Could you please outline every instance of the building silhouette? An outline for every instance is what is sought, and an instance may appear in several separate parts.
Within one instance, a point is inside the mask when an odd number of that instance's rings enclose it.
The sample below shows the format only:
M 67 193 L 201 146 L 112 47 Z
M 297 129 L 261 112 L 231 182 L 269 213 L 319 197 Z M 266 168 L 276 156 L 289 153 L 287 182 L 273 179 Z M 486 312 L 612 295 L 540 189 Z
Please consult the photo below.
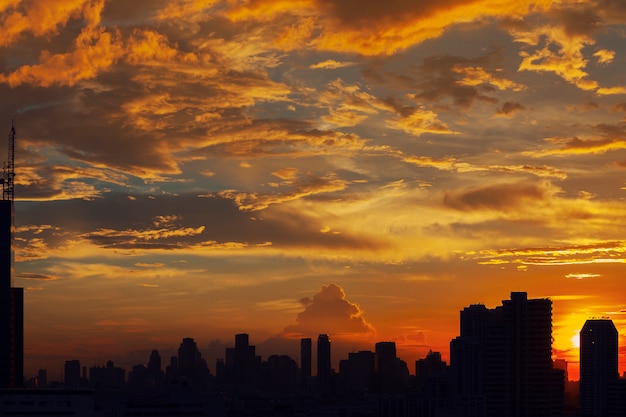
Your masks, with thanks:
M 311 378 L 312 372 L 312 338 L 302 338 L 300 342 L 301 371 L 301 386 L 307 387 Z
M 339 364 L 339 373 L 338 392 L 341 397 L 348 398 L 364 399 L 376 391 L 376 353 L 369 351 L 348 352 L 348 359 L 341 360 Z
M 323 397 L 328 397 L 331 393 L 331 378 L 332 374 L 331 365 L 331 342 L 329 336 L 326 334 L 319 334 L 317 342 L 317 373 L 316 380 L 319 394 Z
M 150 381 L 153 386 L 161 386 L 163 378 L 162 364 L 161 357 L 158 350 L 154 349 L 151 353 L 147 367 L 147 373 Z
M 76 389 L 81 386 L 81 368 L 79 360 L 66 360 L 64 367 L 64 384 L 65 388 Z
M 14 164 L 15 128 L 13 124 L 9 138 L 9 148 L 8 159 L 5 163 L 2 177 L 0 181 L 2 185 L 2 198 L 0 202 L 0 388 L 14 388 L 23 386 L 24 347 L 23 320 L 24 301 L 23 288 L 13 288 L 12 284 L 14 252 L 13 246 L 14 236 L 14 179 L 15 175 Z
M 171 366 L 177 366 L 177 375 L 181 380 L 181 384 L 188 384 L 196 388 L 201 389 L 207 384 L 207 378 L 209 374 L 208 367 L 201 354 L 193 338 L 184 338 L 179 347 L 177 361 L 173 361 Z
M 463 416 L 525 417 L 562 416 L 564 408 L 564 372 L 552 366 L 552 304 L 550 299 L 528 299 L 526 292 L 512 292 L 510 300 L 504 300 L 501 306 L 489 310 L 481 305 L 473 305 L 461 311 L 461 335 L 450 343 L 452 384 L 459 411 Z
M 611 401 L 610 394 L 619 377 L 618 364 L 618 333 L 611 319 L 587 319 L 580 332 L 580 417 L 606 417 L 610 415 L 609 408 Z
M 120 367 L 115 367 L 113 361 L 108 360 L 106 366 L 94 366 L 89 369 L 89 383 L 92 388 L 103 389 L 121 388 L 124 387 L 125 381 L 125 370 Z

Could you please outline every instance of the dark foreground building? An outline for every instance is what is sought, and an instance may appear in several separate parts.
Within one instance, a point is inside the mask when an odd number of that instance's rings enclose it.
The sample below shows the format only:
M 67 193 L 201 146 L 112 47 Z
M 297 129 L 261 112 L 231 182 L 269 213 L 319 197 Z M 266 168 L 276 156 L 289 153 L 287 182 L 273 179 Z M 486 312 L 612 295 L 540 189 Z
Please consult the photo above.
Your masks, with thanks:
M 618 361 L 618 331 L 610 319 L 603 318 L 587 320 L 580 332 L 580 417 L 616 417 L 624 415 L 624 382 L 619 380 Z
M 14 228 L 14 152 L 15 130 L 13 126 L 9 138 L 9 156 L 4 168 L 2 177 L 0 181 L 2 185 L 2 198 L 0 202 L 0 388 L 14 388 L 23 386 L 23 300 L 23 288 L 12 288 L 13 262 L 14 257 L 13 250 Z
M 550 299 L 528 299 L 526 292 L 512 292 L 510 300 L 504 300 L 502 305 L 490 310 L 482 305 L 472 305 L 461 311 L 461 335 L 451 342 L 451 362 L 452 384 L 458 411 L 462 416 L 513 417 L 551 417 L 562 416 L 564 412 L 564 371 L 552 368 L 552 304 Z

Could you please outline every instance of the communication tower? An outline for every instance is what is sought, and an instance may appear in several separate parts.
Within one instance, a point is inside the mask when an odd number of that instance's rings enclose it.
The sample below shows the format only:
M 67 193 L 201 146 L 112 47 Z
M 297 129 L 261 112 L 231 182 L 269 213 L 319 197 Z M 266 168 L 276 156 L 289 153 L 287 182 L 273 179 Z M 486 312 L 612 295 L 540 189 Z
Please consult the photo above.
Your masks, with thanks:
M 12 120 L 11 130 L 8 136 L 8 153 L 7 160 L 4 164 L 3 171 L 3 178 L 1 179 L 3 192 L 2 196 L 2 200 L 14 201 L 14 189 L 15 167 L 15 122 Z

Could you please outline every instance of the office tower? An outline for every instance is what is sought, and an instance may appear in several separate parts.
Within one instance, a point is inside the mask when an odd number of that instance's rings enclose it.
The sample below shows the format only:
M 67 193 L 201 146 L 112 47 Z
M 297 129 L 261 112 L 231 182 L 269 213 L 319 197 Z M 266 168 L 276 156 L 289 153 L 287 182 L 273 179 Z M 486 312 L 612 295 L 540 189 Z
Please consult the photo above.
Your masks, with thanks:
M 249 334 L 235 334 L 234 363 L 234 373 L 235 383 L 251 386 L 250 385 L 255 385 L 258 374 L 258 367 L 260 364 L 260 358 L 257 358 L 256 353 L 256 347 L 249 344 Z
M 151 375 L 160 375 L 162 371 L 161 358 L 160 354 L 159 353 L 156 349 L 151 352 L 147 368 Z
M 0 202 L 0 388 L 22 387 L 23 381 L 23 288 L 12 288 L 13 263 L 14 257 L 13 245 L 14 237 L 14 179 L 15 175 L 14 164 L 15 129 L 13 125 L 9 137 L 9 147 L 8 158 L 4 165 L 3 175 L 0 179 L 2 186 L 2 198 Z
M 64 384 L 66 388 L 71 388 L 75 389 L 80 387 L 81 375 L 80 376 L 81 369 L 79 360 L 66 360 L 64 367 Z
M 150 383 L 154 386 L 160 385 L 163 379 L 162 364 L 161 357 L 158 350 L 154 349 L 151 353 L 147 367 L 147 372 Z
M 326 334 L 319 334 L 317 342 L 317 374 L 316 378 L 319 394 L 323 397 L 329 397 L 331 393 L 331 343 L 329 336 Z
M 179 375 L 193 379 L 195 376 L 197 368 L 200 367 L 202 362 L 201 355 L 193 338 L 184 338 L 178 350 L 178 365 Z
M 47 370 L 45 369 L 39 369 L 38 371 L 36 388 L 46 388 L 47 386 Z
M 580 416 L 585 417 L 589 416 L 598 417 L 609 417 L 608 404 L 612 401 L 609 397 L 609 387 L 619 379 L 618 364 L 618 333 L 611 319 L 601 319 L 591 319 L 586 321 L 580 333 Z
M 377 342 L 375 345 L 377 377 L 377 387 L 380 393 L 390 393 L 397 392 L 401 387 L 399 370 L 397 364 L 397 359 L 396 346 L 395 342 Z
M 197 390 L 203 390 L 207 387 L 208 379 L 210 374 L 206 362 L 202 357 L 193 338 L 184 338 L 179 346 L 177 363 L 173 360 L 171 365 L 172 371 L 177 364 L 177 376 L 184 379 L 192 387 Z M 167 370 L 167 377 L 169 380 L 171 371 Z
M 552 304 L 550 299 L 528 299 L 526 292 L 512 292 L 510 300 L 504 300 L 502 304 L 494 309 L 488 309 L 481 305 L 470 306 L 461 312 L 461 336 L 451 343 L 451 374 L 456 397 L 462 407 L 468 406 L 475 415 L 482 415 L 484 402 L 484 415 L 491 417 L 534 417 L 562 415 L 564 405 L 564 372 L 552 367 Z
M 311 338 L 302 338 L 300 343 L 301 353 L 301 386 L 306 387 L 311 377 L 312 367 L 312 342 Z
M 341 360 L 339 366 L 339 370 L 338 393 L 342 396 L 364 398 L 375 390 L 376 362 L 376 353 L 369 351 L 348 352 L 348 359 Z

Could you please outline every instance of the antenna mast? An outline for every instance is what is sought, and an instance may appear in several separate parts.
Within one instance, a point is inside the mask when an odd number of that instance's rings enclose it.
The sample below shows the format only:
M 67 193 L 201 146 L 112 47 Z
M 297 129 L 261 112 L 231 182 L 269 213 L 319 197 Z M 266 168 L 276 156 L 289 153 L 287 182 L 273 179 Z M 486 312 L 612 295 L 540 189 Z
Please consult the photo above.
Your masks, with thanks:
M 12 123 L 11 130 L 8 136 L 8 154 L 7 161 L 4 166 L 4 177 L 2 182 L 3 188 L 3 200 L 14 201 L 14 188 L 15 166 L 15 121 L 13 118 Z

